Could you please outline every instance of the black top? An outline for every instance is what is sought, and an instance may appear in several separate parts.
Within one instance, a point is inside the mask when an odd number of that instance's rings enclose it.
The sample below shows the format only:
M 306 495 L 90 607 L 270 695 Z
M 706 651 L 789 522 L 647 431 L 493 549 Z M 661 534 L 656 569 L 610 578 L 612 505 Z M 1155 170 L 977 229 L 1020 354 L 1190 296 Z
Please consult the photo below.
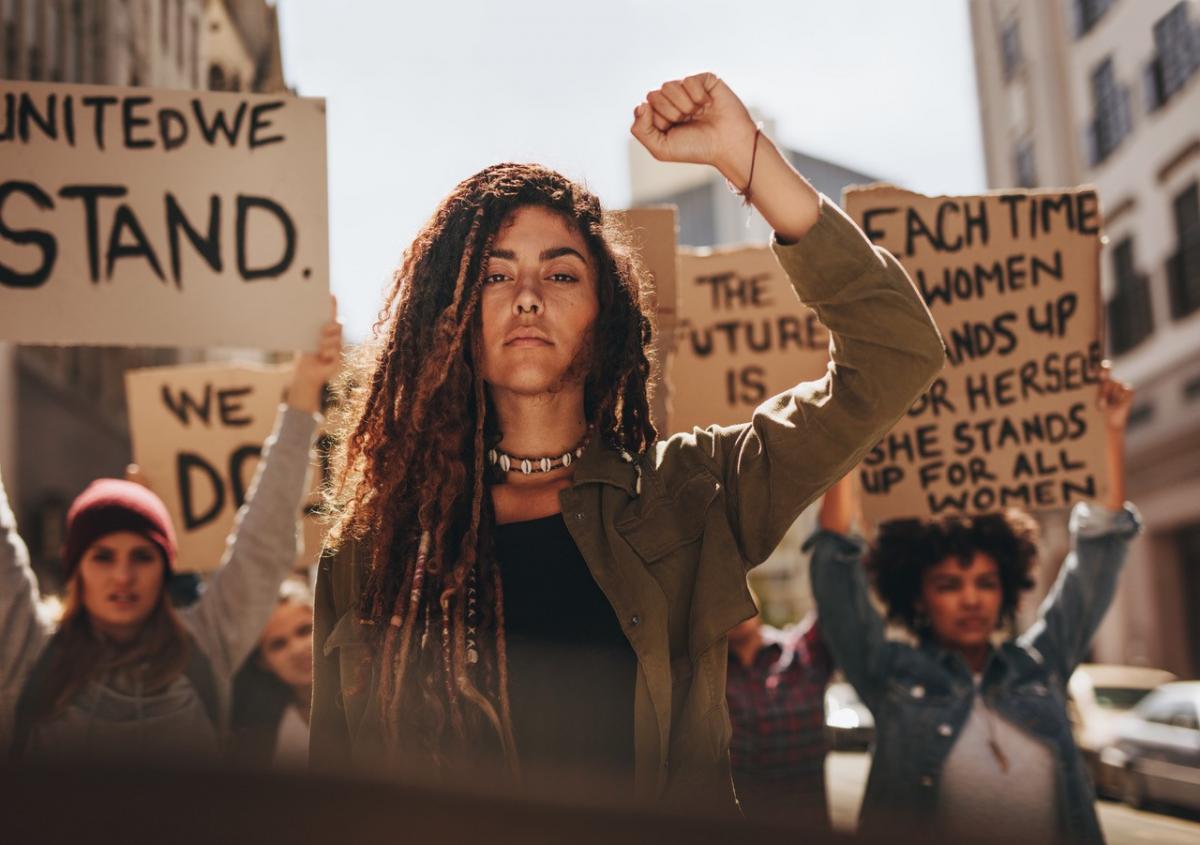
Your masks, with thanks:
M 637 660 L 613 609 L 592 576 L 560 513 L 548 517 L 498 526 L 495 543 L 503 581 L 510 699 L 519 757 L 527 775 L 570 772 L 590 777 L 613 778 L 632 789 L 634 750 L 633 704 Z

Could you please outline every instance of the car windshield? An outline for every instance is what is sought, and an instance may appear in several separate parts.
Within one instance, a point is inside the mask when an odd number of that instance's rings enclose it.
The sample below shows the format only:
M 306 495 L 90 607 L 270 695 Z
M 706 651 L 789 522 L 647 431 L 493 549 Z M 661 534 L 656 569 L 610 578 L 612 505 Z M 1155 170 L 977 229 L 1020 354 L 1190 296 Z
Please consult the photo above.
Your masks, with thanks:
M 1098 687 L 1094 689 L 1096 702 L 1101 708 L 1124 710 L 1131 709 L 1147 695 L 1151 690 L 1143 688 L 1117 687 Z

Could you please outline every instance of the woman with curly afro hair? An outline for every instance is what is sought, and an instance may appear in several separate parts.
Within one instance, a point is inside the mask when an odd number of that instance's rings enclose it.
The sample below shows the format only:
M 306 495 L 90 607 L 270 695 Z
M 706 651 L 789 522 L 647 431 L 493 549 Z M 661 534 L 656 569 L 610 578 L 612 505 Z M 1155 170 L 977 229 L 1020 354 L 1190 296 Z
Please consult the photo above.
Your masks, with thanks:
M 1139 516 L 1125 501 L 1123 438 L 1133 393 L 1104 370 L 1098 401 L 1105 414 L 1110 487 L 1105 503 L 1077 503 L 1071 515 L 1072 548 L 1033 625 L 1019 636 L 999 640 L 997 631 L 1013 629 L 1022 593 L 1032 587 L 1037 550 L 1036 523 L 1024 512 L 889 522 L 881 525 L 870 547 L 847 537 L 856 503 L 850 478 L 832 487 L 821 506 L 820 531 L 811 541 L 813 588 L 829 650 L 876 720 L 875 748 L 862 811 L 862 828 L 868 832 L 912 830 L 942 841 L 1003 842 L 1104 842 L 1095 813 L 1093 788 L 1073 739 L 1066 708 L 1066 685 L 1111 603 L 1129 540 L 1140 530 Z M 883 620 L 868 598 L 868 576 L 889 620 L 904 627 L 919 641 L 916 646 L 886 639 Z
M 646 275 L 623 235 L 587 189 L 539 165 L 495 164 L 466 179 L 445 198 L 407 251 L 382 308 L 372 355 L 349 393 L 329 501 L 334 525 L 318 578 L 311 758 L 315 766 L 365 768 L 405 780 L 517 789 L 543 798 L 561 792 L 663 801 L 678 800 L 735 810 L 728 763 L 729 721 L 724 699 L 727 630 L 755 612 L 745 584 L 746 569 L 765 559 L 803 508 L 859 459 L 928 384 L 944 362 L 940 336 L 910 281 L 889 254 L 875 250 L 851 221 L 804 180 L 754 124 L 742 102 L 713 74 L 700 74 L 661 85 L 636 107 L 631 132 L 658 160 L 715 166 L 775 229 L 774 248 L 801 298 L 816 309 L 833 336 L 831 374 L 767 401 L 746 424 L 659 437 L 649 414 L 652 329 Z

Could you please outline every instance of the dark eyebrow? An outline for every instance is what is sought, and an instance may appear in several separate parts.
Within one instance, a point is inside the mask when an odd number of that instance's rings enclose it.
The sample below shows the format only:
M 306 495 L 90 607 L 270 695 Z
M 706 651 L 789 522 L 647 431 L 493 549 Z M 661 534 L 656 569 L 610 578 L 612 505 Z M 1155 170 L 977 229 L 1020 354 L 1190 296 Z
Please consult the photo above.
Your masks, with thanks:
M 539 260 L 545 262 L 562 256 L 572 255 L 578 258 L 587 265 L 587 259 L 577 250 L 568 246 L 561 246 L 545 250 L 539 255 Z M 491 253 L 491 257 L 506 260 L 516 260 L 516 255 L 512 250 L 494 249 Z

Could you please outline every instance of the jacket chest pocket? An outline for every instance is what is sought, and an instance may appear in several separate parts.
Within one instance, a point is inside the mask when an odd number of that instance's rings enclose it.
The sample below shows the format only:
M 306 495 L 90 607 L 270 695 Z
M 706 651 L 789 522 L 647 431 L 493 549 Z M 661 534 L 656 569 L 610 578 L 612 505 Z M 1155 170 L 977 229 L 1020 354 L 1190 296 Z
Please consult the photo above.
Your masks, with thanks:
M 645 563 L 651 563 L 686 545 L 699 540 L 704 533 L 707 512 L 720 490 L 720 483 L 706 471 L 700 470 L 675 489 L 643 496 L 640 509 L 633 514 L 618 519 L 615 524 L 618 531 Z
M 374 688 L 373 662 L 373 652 L 362 623 L 357 618 L 353 611 L 347 611 L 337 622 L 323 645 L 324 656 L 338 655 L 339 688 L 336 694 L 337 705 L 343 711 L 352 738 L 361 722 L 367 702 L 372 698 L 371 692 Z

